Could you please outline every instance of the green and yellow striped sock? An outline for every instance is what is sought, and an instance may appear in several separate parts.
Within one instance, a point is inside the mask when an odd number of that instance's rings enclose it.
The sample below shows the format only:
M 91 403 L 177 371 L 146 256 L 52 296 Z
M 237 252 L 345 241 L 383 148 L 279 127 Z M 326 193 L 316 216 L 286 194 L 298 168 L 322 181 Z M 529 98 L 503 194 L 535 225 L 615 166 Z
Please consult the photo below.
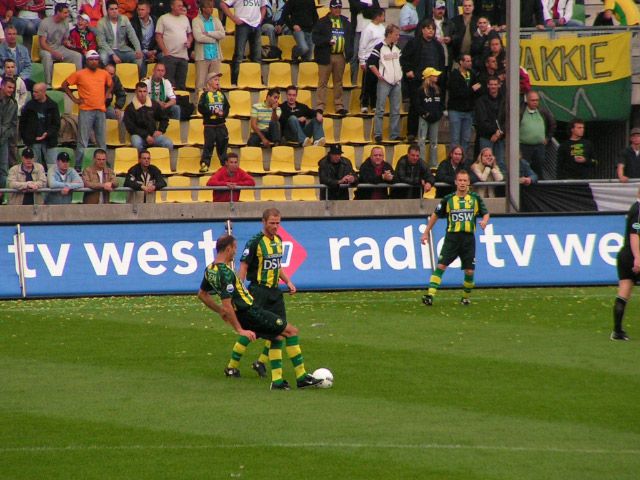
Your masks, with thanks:
M 272 382 L 277 385 L 281 384 L 283 382 L 282 373 L 282 352 L 283 340 L 272 340 L 271 343 L 270 348 L 268 353 L 270 364 L 272 376 Z
M 469 275 L 465 273 L 463 283 L 463 289 L 462 298 L 467 300 L 470 296 L 471 292 L 474 287 L 474 274 Z
M 299 338 L 297 335 L 286 338 L 286 350 L 289 357 L 294 367 L 297 380 L 304 378 L 307 374 L 304 365 L 303 357 L 299 343 Z
M 436 268 L 433 273 L 430 279 L 429 289 L 428 290 L 428 294 L 434 297 L 441 283 L 444 271 L 438 268 Z
M 239 363 L 246 349 L 250 342 L 248 338 L 244 336 L 240 336 L 234 345 L 229 363 L 227 368 L 239 368 Z
M 270 350 L 271 341 L 267 340 L 265 343 L 263 350 L 261 354 L 258 359 L 258 362 L 260 362 L 266 365 L 268 363 L 269 359 L 269 348 Z

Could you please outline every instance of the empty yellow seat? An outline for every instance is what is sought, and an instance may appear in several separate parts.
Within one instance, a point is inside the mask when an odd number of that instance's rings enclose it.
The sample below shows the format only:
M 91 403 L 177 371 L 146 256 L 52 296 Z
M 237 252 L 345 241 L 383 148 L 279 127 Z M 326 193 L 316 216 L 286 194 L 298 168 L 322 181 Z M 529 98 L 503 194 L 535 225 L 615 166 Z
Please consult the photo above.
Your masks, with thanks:
M 121 63 L 116 65 L 116 74 L 120 80 L 123 87 L 127 90 L 135 90 L 135 86 L 139 81 L 139 73 L 137 64 L 133 63 Z
M 274 62 L 269 65 L 269 72 L 268 77 L 267 84 L 269 88 L 279 88 L 283 89 L 287 87 L 292 84 L 291 65 L 290 63 L 280 62 Z
M 260 189 L 260 201 L 286 201 L 286 195 L 284 189 Z M 279 186 L 285 184 L 283 176 L 279 175 L 274 175 L 270 174 L 266 175 L 262 178 L 262 186 Z
M 291 196 L 292 200 L 297 201 L 318 201 L 317 190 L 315 189 L 291 189 Z M 293 185 L 317 185 L 318 183 L 313 175 L 298 174 L 292 177 Z
M 114 170 L 117 175 L 122 175 L 127 173 L 130 168 L 138 163 L 138 152 L 136 148 L 130 147 L 120 147 L 115 150 Z
M 197 145 L 204 145 L 204 132 L 203 121 L 200 119 L 189 119 L 189 128 L 187 144 L 192 146 Z
M 297 86 L 300 88 L 311 88 L 316 89 L 318 85 L 318 80 L 319 76 L 318 69 L 318 64 L 315 62 L 300 62 L 298 72 Z
M 198 190 L 198 202 L 213 202 L 213 190 Z M 199 178 L 199 187 L 207 187 L 206 182 L 210 179 L 211 175 L 206 175 Z
M 193 202 L 191 190 L 186 190 L 172 191 L 166 190 L 166 202 L 181 203 L 191 203 Z M 189 177 L 177 176 L 172 176 L 167 179 L 167 187 L 191 187 L 191 180 Z
M 264 88 L 264 85 L 262 81 L 261 70 L 261 63 L 244 62 L 239 65 L 239 72 L 237 84 L 238 88 L 243 89 L 255 89 L 259 90 Z
M 52 89 L 60 89 L 63 82 L 65 80 L 73 73 L 76 72 L 76 65 L 72 63 L 58 62 L 53 64 L 52 85 Z M 74 90 L 77 89 L 76 85 L 71 85 L 70 89 Z
M 282 35 L 278 37 L 278 46 L 282 52 L 282 61 L 292 61 L 292 53 L 293 47 L 297 46 L 297 43 L 292 35 Z
M 194 63 L 190 62 L 189 61 L 188 66 L 187 77 L 185 83 L 186 88 L 191 91 L 195 90 L 196 76 L 196 68 Z
M 238 118 L 249 118 L 252 104 L 251 101 L 251 92 L 240 90 L 229 91 L 227 95 L 230 106 L 229 117 Z
M 125 146 L 125 143 L 121 142 L 120 138 L 120 122 L 115 119 L 106 119 L 106 142 L 107 146 L 112 147 L 118 147 Z
M 343 143 L 365 144 L 370 142 L 364 138 L 364 125 L 363 118 L 357 117 L 343 117 L 340 133 L 340 143 L 345 144 Z
M 165 133 L 163 134 L 167 137 L 172 140 L 174 146 L 180 146 L 185 145 L 181 138 L 181 125 L 180 120 L 170 119 L 169 124 Z
M 173 175 L 174 171 L 171 169 L 171 165 L 170 152 L 168 148 L 162 147 L 151 147 L 147 149 L 150 153 L 151 157 L 151 163 L 161 170 L 162 175 Z
M 294 151 L 293 147 L 287 146 L 276 146 L 271 149 L 271 157 L 269 169 L 269 172 L 274 173 L 296 173 Z
M 200 173 L 201 150 L 197 147 L 186 146 L 179 149 L 176 170 L 179 175 L 199 175 Z
M 240 149 L 240 168 L 241 168 L 248 173 L 253 174 L 264 174 L 268 172 L 264 168 L 262 153 L 262 148 L 258 147 L 251 147 L 247 146 Z
M 311 146 L 303 148 L 303 155 L 301 165 L 300 172 L 305 173 L 318 173 L 318 164 L 320 160 L 326 156 L 327 152 L 324 147 L 316 146 Z

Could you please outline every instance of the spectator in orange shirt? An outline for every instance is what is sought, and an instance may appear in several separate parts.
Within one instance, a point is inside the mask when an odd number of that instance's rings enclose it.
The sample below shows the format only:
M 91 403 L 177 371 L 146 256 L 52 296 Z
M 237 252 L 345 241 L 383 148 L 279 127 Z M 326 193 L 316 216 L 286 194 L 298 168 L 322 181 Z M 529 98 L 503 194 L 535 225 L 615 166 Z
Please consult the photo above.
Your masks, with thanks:
M 126 16 L 130 21 L 132 18 L 134 13 L 137 9 L 138 0 L 118 0 L 119 8 L 119 14 Z
M 234 188 L 238 186 L 255 186 L 255 180 L 247 173 L 239 168 L 239 159 L 237 154 L 233 152 L 229 152 L 224 166 L 219 169 L 207 182 L 206 186 L 227 186 L 230 190 L 213 191 L 213 202 L 229 202 L 231 197 L 231 191 L 233 191 L 233 202 L 239 202 L 240 191 Z
M 79 106 L 78 125 L 78 139 L 75 163 L 76 170 L 80 170 L 85 149 L 88 145 L 91 131 L 95 133 L 96 142 L 100 148 L 106 150 L 106 97 L 111 95 L 113 84 L 110 74 L 105 70 L 99 68 L 100 56 L 95 50 L 89 50 L 86 55 L 86 61 L 87 67 L 72 74 L 62 83 L 61 87 L 70 99 Z M 78 98 L 71 91 L 69 85 L 78 85 Z

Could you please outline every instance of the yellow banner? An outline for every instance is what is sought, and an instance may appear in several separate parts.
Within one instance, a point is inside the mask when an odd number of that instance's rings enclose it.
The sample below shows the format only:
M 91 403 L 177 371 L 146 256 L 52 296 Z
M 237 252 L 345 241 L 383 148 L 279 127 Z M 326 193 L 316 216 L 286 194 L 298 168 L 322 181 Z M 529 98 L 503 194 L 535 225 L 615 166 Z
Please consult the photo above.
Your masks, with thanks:
M 570 86 L 591 85 L 615 81 L 631 76 L 631 54 L 630 50 L 631 38 L 631 32 L 596 36 L 586 38 L 564 37 L 552 40 L 536 37 L 521 40 L 520 64 L 529 72 L 531 85 L 540 86 Z

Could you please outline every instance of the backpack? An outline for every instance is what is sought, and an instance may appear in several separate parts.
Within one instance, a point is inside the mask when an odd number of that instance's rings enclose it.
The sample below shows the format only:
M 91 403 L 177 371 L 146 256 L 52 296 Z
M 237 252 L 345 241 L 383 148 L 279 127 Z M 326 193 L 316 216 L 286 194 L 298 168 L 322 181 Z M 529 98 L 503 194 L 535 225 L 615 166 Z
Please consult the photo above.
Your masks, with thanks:
M 60 118 L 61 122 L 58 137 L 58 144 L 71 143 L 76 143 L 78 136 L 78 122 L 77 115 L 72 115 L 67 113 L 63 113 Z
M 268 46 L 266 45 L 262 47 L 262 59 L 281 59 L 282 55 L 282 50 L 276 46 Z
M 194 112 L 195 108 L 193 104 L 190 100 L 189 96 L 183 95 L 176 95 L 176 102 L 180 109 L 180 121 L 188 121 L 191 117 Z

